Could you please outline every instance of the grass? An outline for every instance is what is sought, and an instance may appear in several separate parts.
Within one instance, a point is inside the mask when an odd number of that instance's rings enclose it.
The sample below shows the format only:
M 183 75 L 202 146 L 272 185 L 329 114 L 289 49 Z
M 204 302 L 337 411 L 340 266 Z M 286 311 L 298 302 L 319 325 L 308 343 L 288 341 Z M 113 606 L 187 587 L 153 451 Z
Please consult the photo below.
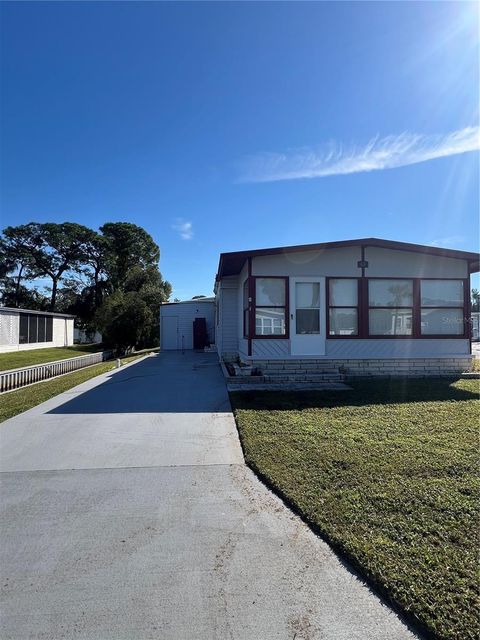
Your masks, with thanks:
M 76 357 L 88 354 L 94 352 L 102 351 L 102 346 L 97 344 L 91 345 L 76 345 L 72 347 L 57 347 L 36 349 L 12 352 L 0 354 L 0 371 L 4 371 L 17 368 Z
M 114 369 L 116 364 L 112 361 L 108 361 L 95 365 L 43 382 L 37 383 L 21 389 L 5 393 L 0 396 L 0 422 L 32 408 L 37 405 L 94 377 Z M 142 357 L 142 355 L 136 354 L 122 358 L 122 365 Z
M 434 637 L 444 640 L 471 640 L 479 638 L 480 622 L 477 551 L 479 526 L 478 429 L 479 421 L 478 380 L 431 380 L 356 382 L 352 392 L 263 392 L 230 394 L 247 463 L 388 598 Z

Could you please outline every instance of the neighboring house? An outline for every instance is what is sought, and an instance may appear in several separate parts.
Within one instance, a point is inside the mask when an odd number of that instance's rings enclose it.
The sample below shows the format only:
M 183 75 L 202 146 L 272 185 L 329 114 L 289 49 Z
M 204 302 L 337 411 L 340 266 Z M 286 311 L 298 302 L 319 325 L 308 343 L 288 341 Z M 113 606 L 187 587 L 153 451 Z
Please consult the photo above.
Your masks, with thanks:
M 102 343 L 102 334 L 98 331 L 88 331 L 74 326 L 74 343 L 79 344 L 98 344 Z
M 166 303 L 161 304 L 160 309 L 160 350 L 169 350 L 194 349 L 194 323 L 196 319 L 204 318 L 208 341 L 208 343 L 215 344 L 215 298 L 205 298 L 178 302 Z
M 285 367 L 294 370 L 318 368 L 340 369 L 350 375 L 409 374 L 431 372 L 459 372 L 471 367 L 470 322 L 470 273 L 479 271 L 479 256 L 473 253 L 371 238 L 355 240 L 237 252 L 221 254 L 215 286 L 218 310 L 216 340 L 219 355 L 225 361 L 238 359 L 262 369 Z
M 0 352 L 6 352 L 51 347 L 61 347 L 73 345 L 73 330 L 74 316 L 60 313 L 53 313 L 5 307 L 0 307 Z

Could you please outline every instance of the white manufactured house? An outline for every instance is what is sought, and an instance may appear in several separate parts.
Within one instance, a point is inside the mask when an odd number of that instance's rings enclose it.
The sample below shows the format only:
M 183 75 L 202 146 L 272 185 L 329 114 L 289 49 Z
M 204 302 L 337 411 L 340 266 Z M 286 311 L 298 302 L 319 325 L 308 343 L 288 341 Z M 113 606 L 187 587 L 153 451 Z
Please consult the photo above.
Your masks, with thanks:
M 181 350 L 194 348 L 194 326 L 196 320 L 200 320 L 199 325 L 205 325 L 207 343 L 215 344 L 215 298 L 204 298 L 177 302 L 165 303 L 160 306 L 160 350 Z
M 0 352 L 7 352 L 41 348 L 72 346 L 74 342 L 74 316 L 65 314 L 44 312 L 6 307 L 0 307 Z
M 479 270 L 479 256 L 473 253 L 371 238 L 355 240 L 237 252 L 221 254 L 216 280 L 217 318 L 216 344 L 221 359 L 243 361 L 264 370 L 271 366 L 295 369 L 320 367 L 335 368 L 349 375 L 396 375 L 459 372 L 471 368 L 470 274 Z

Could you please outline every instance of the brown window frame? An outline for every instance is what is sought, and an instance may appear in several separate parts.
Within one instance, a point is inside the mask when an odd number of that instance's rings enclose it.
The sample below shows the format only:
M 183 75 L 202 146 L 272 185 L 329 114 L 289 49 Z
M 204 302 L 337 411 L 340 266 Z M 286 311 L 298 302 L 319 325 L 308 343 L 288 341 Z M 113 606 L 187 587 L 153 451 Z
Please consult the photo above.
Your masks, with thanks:
M 374 277 L 328 276 L 326 280 L 326 340 L 371 339 L 400 340 L 405 339 L 470 339 L 469 310 L 470 306 L 469 291 L 469 279 L 454 277 L 403 277 L 397 276 L 393 277 L 381 276 Z M 420 287 L 423 280 L 441 281 L 446 280 L 462 281 L 464 294 L 463 311 L 463 334 L 421 334 L 421 309 L 443 308 L 448 309 L 458 309 L 462 307 L 422 307 Z M 341 279 L 356 279 L 358 283 L 358 303 L 357 307 L 358 319 L 358 335 L 330 335 L 330 280 L 339 280 Z M 376 306 L 370 307 L 368 293 L 370 280 L 411 280 L 413 284 L 413 298 L 412 307 L 384 307 Z M 412 309 L 412 334 L 393 335 L 369 334 L 369 309 L 383 309 L 390 309 L 395 308 Z
M 289 276 L 260 275 L 251 276 L 253 293 L 252 300 L 252 310 L 250 318 L 250 325 L 251 325 L 253 320 L 253 327 L 250 326 L 251 338 L 255 339 L 268 339 L 266 340 L 275 339 L 289 339 L 290 335 L 290 322 L 289 283 Z M 257 279 L 279 279 L 284 281 L 285 291 L 285 305 L 259 305 L 259 308 L 285 309 L 285 334 L 276 334 L 264 335 L 256 333 L 256 312 L 257 308 L 256 299 L 256 283 Z
M 359 339 L 361 336 L 361 277 L 337 276 L 332 276 L 330 277 L 326 277 L 325 291 L 326 303 L 326 339 Z M 355 334 L 344 335 L 340 334 L 330 334 L 330 309 L 336 309 L 339 308 L 352 309 L 357 308 L 357 333 Z M 330 304 L 330 280 L 357 280 L 357 305 L 339 306 Z
M 243 338 L 249 338 L 250 312 L 250 295 L 249 287 L 250 289 L 249 280 L 248 276 L 244 281 L 242 290 L 243 310 Z M 246 318 L 248 318 L 248 323 L 246 322 Z M 245 292 L 246 294 L 246 301 L 245 298 Z

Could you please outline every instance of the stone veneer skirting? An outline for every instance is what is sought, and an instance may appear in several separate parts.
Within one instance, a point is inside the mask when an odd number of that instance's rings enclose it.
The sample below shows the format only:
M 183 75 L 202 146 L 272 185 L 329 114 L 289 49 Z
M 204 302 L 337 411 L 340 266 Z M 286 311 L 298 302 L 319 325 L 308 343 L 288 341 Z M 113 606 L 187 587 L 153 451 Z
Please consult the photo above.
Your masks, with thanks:
M 310 359 L 266 360 L 255 359 L 249 360 L 249 364 L 259 368 L 264 375 L 274 374 L 282 374 L 296 376 L 306 373 L 337 371 L 346 377 L 397 376 L 420 377 L 443 376 L 451 376 L 472 370 L 472 356 L 460 356 L 458 357 L 401 358 L 347 359 L 322 359 L 314 360 Z

